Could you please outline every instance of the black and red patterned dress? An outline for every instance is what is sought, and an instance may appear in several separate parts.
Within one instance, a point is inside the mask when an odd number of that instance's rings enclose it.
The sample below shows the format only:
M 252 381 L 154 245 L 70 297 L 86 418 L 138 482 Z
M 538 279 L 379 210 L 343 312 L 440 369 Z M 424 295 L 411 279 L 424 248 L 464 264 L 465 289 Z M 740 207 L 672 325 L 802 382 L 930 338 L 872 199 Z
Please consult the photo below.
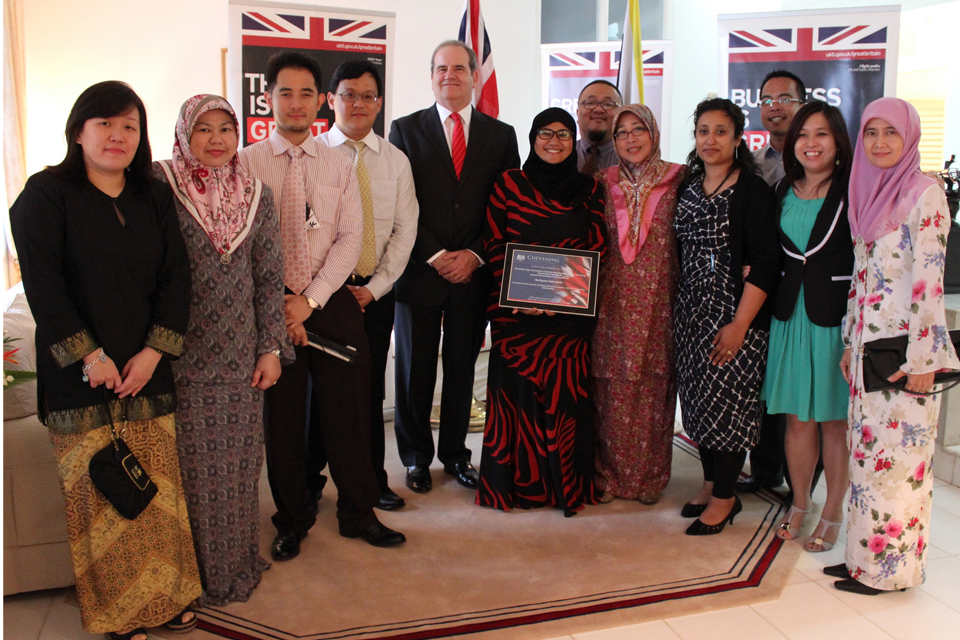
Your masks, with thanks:
M 568 204 L 545 198 L 531 183 L 524 171 L 516 169 L 505 172 L 495 183 L 488 209 L 488 223 L 484 238 L 485 251 L 496 278 L 488 309 L 493 342 L 490 354 L 486 421 L 476 504 L 504 510 L 550 506 L 561 507 L 566 515 L 572 515 L 586 504 L 595 504 L 599 497 L 594 485 L 594 408 L 589 389 L 589 339 L 596 322 L 594 317 L 563 314 L 534 316 L 499 307 L 506 243 L 513 242 L 605 252 L 604 193 L 591 178 Z

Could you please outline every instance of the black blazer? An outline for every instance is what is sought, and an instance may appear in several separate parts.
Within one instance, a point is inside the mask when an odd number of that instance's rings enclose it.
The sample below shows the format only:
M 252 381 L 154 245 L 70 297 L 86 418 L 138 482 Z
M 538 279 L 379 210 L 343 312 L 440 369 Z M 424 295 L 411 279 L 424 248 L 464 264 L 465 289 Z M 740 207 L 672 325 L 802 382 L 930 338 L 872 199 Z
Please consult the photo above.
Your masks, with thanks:
M 474 109 L 471 116 L 467 150 L 460 179 L 457 178 L 438 112 L 435 105 L 393 121 L 388 140 L 406 154 L 411 164 L 420 211 L 417 236 L 406 270 L 395 284 L 396 300 L 409 304 L 440 305 L 449 297 L 462 304 L 484 304 L 492 284 L 492 275 L 487 264 L 477 270 L 468 284 L 452 284 L 444 279 L 426 261 L 441 250 L 454 251 L 468 249 L 480 256 L 484 255 L 481 234 L 486 222 L 486 209 L 494 182 L 504 171 L 521 165 L 514 128 Z
M 761 177 L 749 171 L 741 171 L 729 203 L 728 216 L 730 228 L 731 271 L 735 276 L 739 276 L 745 264 L 752 268 L 745 281 L 752 284 L 767 293 L 767 298 L 751 324 L 752 328 L 768 330 L 772 313 L 772 301 L 779 273 L 779 250 L 777 246 L 776 217 L 776 202 L 774 192 Z M 744 283 L 740 277 L 736 277 L 736 297 L 738 305 L 743 292 Z
M 788 320 L 793 313 L 802 283 L 805 294 L 805 311 L 814 324 L 825 327 L 839 326 L 845 313 L 854 265 L 854 254 L 847 212 L 846 188 L 834 180 L 818 214 L 807 245 L 802 252 L 788 237 L 779 224 L 783 202 L 790 188 L 785 178 L 776 185 L 778 205 L 778 233 L 781 246 L 781 276 L 774 309 L 775 318 L 782 321 Z

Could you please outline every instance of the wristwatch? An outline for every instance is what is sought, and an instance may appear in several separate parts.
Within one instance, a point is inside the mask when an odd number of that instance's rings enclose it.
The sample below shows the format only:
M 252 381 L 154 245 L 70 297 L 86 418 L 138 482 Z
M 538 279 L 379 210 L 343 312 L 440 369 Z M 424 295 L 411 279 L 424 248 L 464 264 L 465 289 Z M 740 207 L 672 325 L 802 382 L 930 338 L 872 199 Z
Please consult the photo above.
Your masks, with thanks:
M 304 293 L 304 296 L 308 304 L 312 309 L 316 309 L 319 307 L 319 303 L 311 298 L 312 297 L 306 296 Z
M 281 355 L 281 348 L 277 348 L 269 352 L 267 352 L 275 356 L 279 359 Z

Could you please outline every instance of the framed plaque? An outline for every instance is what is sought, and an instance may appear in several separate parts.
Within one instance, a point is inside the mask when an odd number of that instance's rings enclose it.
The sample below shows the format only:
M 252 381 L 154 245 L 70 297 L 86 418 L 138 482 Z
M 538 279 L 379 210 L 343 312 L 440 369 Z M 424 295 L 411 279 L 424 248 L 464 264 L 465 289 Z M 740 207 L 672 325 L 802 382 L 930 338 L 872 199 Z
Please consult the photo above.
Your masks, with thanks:
M 507 243 L 502 285 L 499 303 L 501 307 L 526 309 L 534 308 L 562 313 L 591 316 L 596 315 L 596 298 L 600 259 L 600 252 L 514 243 Z

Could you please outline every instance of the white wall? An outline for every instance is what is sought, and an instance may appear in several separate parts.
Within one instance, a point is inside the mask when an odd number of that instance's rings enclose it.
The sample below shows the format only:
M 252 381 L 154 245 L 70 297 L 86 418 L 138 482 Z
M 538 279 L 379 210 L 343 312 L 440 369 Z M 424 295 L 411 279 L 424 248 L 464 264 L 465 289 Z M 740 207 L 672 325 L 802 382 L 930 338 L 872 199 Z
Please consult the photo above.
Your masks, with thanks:
M 113 78 L 129 82 L 144 100 L 148 111 L 151 143 L 155 158 L 169 158 L 175 121 L 182 101 L 199 92 L 221 93 L 221 49 L 227 47 L 227 0 L 27 0 L 23 2 L 27 115 L 27 169 L 30 174 L 62 159 L 66 149 L 62 133 L 69 110 L 79 93 L 93 83 Z M 539 2 L 535 0 L 484 0 L 482 7 L 491 40 L 497 71 L 502 120 L 516 126 L 523 158 L 527 153 L 526 133 L 534 115 L 540 110 L 539 81 Z M 433 103 L 429 77 L 430 53 L 442 39 L 456 38 L 463 4 L 461 0 L 354 0 L 338 2 L 323 3 L 360 9 L 395 12 L 397 21 L 393 93 L 387 96 L 395 118 Z

